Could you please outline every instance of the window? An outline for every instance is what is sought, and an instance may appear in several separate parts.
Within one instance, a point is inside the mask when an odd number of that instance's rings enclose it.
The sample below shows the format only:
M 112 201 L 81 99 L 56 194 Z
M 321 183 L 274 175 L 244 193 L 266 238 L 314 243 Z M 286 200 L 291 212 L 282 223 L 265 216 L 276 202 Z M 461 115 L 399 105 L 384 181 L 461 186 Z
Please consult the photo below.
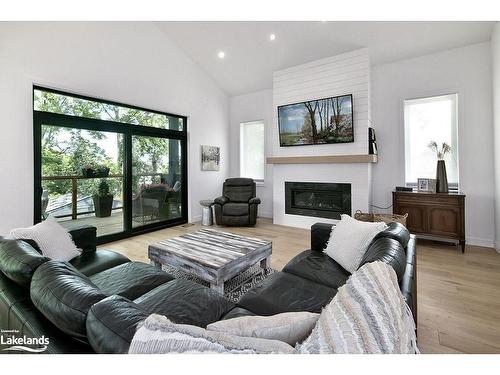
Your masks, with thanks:
M 240 124 L 240 176 L 243 177 L 252 178 L 258 181 L 264 181 L 265 165 L 265 152 L 264 129 L 264 121 L 253 121 L 251 122 L 245 122 Z
M 445 157 L 448 181 L 451 189 L 458 189 L 459 176 L 458 169 L 458 152 L 457 135 L 458 131 L 457 94 L 453 94 L 416 99 L 404 100 L 405 149 L 405 181 L 408 186 L 416 186 L 417 178 L 436 178 L 436 154 L 428 146 L 431 141 L 435 141 L 440 146 L 444 142 L 451 146 L 451 152 Z
M 185 162 L 187 153 L 186 117 L 163 113 L 133 106 L 70 94 L 34 86 L 33 92 L 35 164 L 34 168 L 35 214 L 35 223 L 45 219 L 50 216 L 56 218 L 67 229 L 84 224 L 92 225 L 97 228 L 98 242 L 102 243 L 130 236 L 136 233 L 187 222 L 187 193 L 186 186 L 187 166 Z

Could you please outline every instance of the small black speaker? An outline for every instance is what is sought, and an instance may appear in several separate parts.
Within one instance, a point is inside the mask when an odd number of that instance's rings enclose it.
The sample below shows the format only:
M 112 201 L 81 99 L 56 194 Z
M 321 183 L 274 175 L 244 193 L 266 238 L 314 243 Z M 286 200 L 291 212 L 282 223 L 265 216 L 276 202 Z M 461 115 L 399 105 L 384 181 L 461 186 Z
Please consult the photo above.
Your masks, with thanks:
M 407 192 L 412 192 L 413 190 L 413 188 L 412 187 L 400 186 L 396 186 L 396 191 Z

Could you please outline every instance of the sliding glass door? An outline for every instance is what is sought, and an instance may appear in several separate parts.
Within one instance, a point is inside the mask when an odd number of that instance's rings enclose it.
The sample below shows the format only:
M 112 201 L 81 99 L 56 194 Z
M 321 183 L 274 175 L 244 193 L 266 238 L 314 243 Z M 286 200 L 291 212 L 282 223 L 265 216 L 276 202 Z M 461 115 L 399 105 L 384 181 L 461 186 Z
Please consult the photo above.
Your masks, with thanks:
M 76 224 L 80 225 L 87 224 L 96 226 L 100 236 L 124 232 L 124 163 L 123 134 L 110 132 L 94 131 L 43 124 L 41 124 L 41 205 L 40 220 L 45 219 L 50 216 L 55 218 L 64 226 L 70 228 Z M 88 173 L 84 171 L 90 171 L 89 167 L 96 164 L 105 166 L 106 171 Z
M 97 228 L 98 242 L 103 243 L 146 231 L 187 222 L 187 159 L 186 118 L 135 107 L 34 87 L 34 182 L 35 190 L 34 219 L 35 223 L 52 216 L 68 229 L 82 225 L 92 225 Z
M 183 210 L 182 194 L 183 190 L 182 175 L 181 141 L 177 140 L 146 136 L 139 136 L 133 135 L 132 141 L 132 226 L 136 228 L 147 224 L 181 218 Z

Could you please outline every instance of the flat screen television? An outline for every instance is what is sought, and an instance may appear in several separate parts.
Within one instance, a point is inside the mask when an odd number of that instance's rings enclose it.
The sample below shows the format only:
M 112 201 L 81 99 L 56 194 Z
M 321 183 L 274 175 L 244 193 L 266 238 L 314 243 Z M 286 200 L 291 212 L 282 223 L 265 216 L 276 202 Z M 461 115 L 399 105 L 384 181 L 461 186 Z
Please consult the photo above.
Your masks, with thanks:
M 352 94 L 284 105 L 278 107 L 278 118 L 280 145 L 281 147 L 319 144 L 346 143 L 354 142 L 353 115 L 353 101 Z

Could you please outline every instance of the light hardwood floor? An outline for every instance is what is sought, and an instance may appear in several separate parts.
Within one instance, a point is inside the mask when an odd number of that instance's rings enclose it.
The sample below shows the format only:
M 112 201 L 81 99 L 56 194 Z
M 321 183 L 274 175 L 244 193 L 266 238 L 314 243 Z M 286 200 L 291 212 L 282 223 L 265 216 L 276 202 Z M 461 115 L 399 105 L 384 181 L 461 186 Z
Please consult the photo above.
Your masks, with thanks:
M 418 344 L 422 353 L 500 353 L 500 255 L 493 249 L 468 245 L 464 255 L 454 246 L 422 240 L 417 244 L 418 296 Z M 272 240 L 273 244 L 272 267 L 279 270 L 294 256 L 304 250 L 310 248 L 310 232 L 307 230 L 275 225 L 269 219 L 259 219 L 257 226 L 253 228 L 235 228 L 223 227 L 227 231 Z M 128 239 L 104 245 L 103 247 L 121 252 L 133 260 L 148 262 L 147 249 L 149 244 L 162 239 L 171 238 L 200 228 L 200 224 L 188 225 L 165 229 Z

